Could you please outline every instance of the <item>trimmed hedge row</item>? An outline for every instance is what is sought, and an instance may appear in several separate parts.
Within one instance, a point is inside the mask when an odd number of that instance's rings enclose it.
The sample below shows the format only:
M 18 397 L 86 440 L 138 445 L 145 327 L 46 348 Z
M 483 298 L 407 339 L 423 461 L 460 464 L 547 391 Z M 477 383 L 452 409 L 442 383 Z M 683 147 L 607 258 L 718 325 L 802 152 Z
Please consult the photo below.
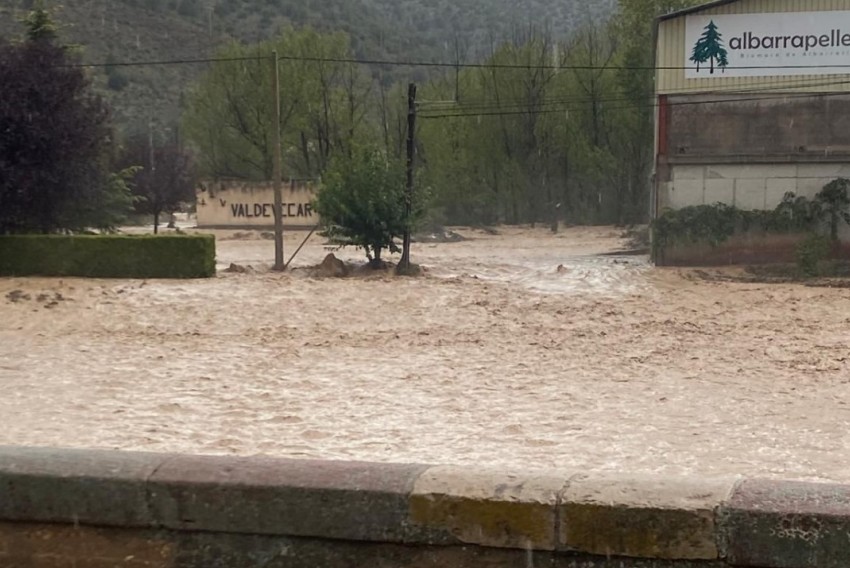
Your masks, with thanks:
M 67 276 L 113 278 L 194 278 L 215 276 L 215 241 L 213 235 L 172 235 L 164 236 L 142 235 L 12 235 L 0 237 L 0 276 Z

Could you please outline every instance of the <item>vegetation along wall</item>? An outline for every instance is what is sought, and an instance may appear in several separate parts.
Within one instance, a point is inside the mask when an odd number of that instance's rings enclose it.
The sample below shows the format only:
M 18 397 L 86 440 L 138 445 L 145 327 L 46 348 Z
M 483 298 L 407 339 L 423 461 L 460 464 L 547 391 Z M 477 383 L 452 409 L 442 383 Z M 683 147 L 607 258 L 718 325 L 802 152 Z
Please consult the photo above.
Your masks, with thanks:
M 8 235 L 0 237 L 0 276 L 66 276 L 116 278 L 200 278 L 215 276 L 215 241 L 212 235 L 176 235 L 172 236 L 128 235 Z

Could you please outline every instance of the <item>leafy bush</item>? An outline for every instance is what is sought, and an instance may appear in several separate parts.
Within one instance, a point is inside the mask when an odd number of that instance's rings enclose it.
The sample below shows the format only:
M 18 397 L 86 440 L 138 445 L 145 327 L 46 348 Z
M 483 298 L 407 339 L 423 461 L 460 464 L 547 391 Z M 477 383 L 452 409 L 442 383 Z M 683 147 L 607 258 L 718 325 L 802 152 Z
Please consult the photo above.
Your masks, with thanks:
M 788 191 L 774 210 L 743 210 L 731 205 L 720 203 L 709 205 L 691 206 L 676 210 L 668 210 L 652 222 L 653 236 L 653 254 L 657 256 L 669 246 L 679 243 L 695 244 L 700 243 L 718 246 L 736 233 L 758 230 L 775 234 L 798 232 L 815 232 L 825 216 L 829 214 L 833 228 L 833 234 L 837 234 L 837 219 L 845 213 L 841 213 L 841 195 L 836 194 L 838 190 L 833 190 L 825 196 L 826 189 L 836 182 L 832 182 L 812 200 Z
M 829 223 L 831 240 L 838 241 L 838 227 L 841 220 L 850 225 L 850 195 L 848 195 L 848 187 L 850 187 L 850 180 L 843 178 L 838 178 L 825 185 L 823 189 L 816 195 L 815 202 L 819 209 L 819 215 Z
M 215 241 L 212 235 L 171 236 L 85 235 L 12 235 L 0 237 L 0 276 L 68 276 L 114 278 L 196 278 L 215 276 Z
M 350 157 L 341 157 L 333 163 L 319 190 L 313 207 L 321 218 L 324 228 L 323 234 L 336 244 L 357 246 L 365 249 L 368 258 L 376 264 L 380 264 L 382 250 L 387 249 L 394 253 L 399 251 L 394 239 L 402 236 L 406 227 L 405 212 L 405 172 L 402 163 L 388 159 L 380 150 L 364 149 Z M 413 206 L 410 223 L 420 218 L 422 211 L 420 207 Z
M 820 264 L 829 256 L 831 245 L 830 241 L 826 236 L 815 234 L 811 234 L 797 246 L 796 252 L 797 264 L 803 274 L 807 276 L 817 276 L 820 272 Z

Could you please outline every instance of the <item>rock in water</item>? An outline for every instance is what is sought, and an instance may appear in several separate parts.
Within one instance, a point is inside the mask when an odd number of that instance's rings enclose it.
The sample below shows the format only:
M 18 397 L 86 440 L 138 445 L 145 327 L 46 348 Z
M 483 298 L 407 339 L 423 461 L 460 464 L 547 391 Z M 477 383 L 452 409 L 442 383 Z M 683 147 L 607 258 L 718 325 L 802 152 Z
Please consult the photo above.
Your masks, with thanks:
M 348 275 L 348 270 L 344 262 L 336 258 L 333 253 L 328 253 L 322 262 L 317 268 L 317 275 L 325 277 L 342 277 Z
M 225 272 L 236 273 L 247 273 L 253 271 L 252 267 L 240 265 L 235 263 L 231 263 L 229 267 L 223 271 Z

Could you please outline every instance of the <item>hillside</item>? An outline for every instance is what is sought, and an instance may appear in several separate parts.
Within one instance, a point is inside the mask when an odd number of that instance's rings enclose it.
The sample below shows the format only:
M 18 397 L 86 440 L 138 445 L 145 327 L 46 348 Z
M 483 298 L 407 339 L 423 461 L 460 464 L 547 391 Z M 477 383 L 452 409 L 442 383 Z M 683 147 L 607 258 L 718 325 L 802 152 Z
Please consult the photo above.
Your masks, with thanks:
M 580 0 L 362 0 L 65 0 L 56 11 L 63 40 L 82 47 L 82 59 L 88 63 L 128 62 L 204 58 L 213 55 L 217 46 L 234 39 L 248 43 L 264 39 L 288 27 L 310 26 L 323 31 L 347 31 L 358 57 L 437 61 L 454 61 L 456 43 L 460 49 L 462 61 L 475 61 L 485 54 L 493 41 L 498 42 L 529 26 L 549 29 L 556 37 L 563 37 L 589 19 L 611 12 L 616 0 L 598 0 L 592 7 Z M 125 129 L 140 129 L 152 116 L 160 124 L 172 124 L 179 114 L 181 94 L 204 69 L 204 65 L 177 65 L 173 66 L 121 66 L 93 68 L 92 75 L 98 87 L 106 93 L 115 110 L 117 122 Z M 21 33 L 18 21 L 33 0 L 0 0 L 0 36 L 15 37 Z M 48 0 L 47 7 L 58 4 L 57 0 Z

